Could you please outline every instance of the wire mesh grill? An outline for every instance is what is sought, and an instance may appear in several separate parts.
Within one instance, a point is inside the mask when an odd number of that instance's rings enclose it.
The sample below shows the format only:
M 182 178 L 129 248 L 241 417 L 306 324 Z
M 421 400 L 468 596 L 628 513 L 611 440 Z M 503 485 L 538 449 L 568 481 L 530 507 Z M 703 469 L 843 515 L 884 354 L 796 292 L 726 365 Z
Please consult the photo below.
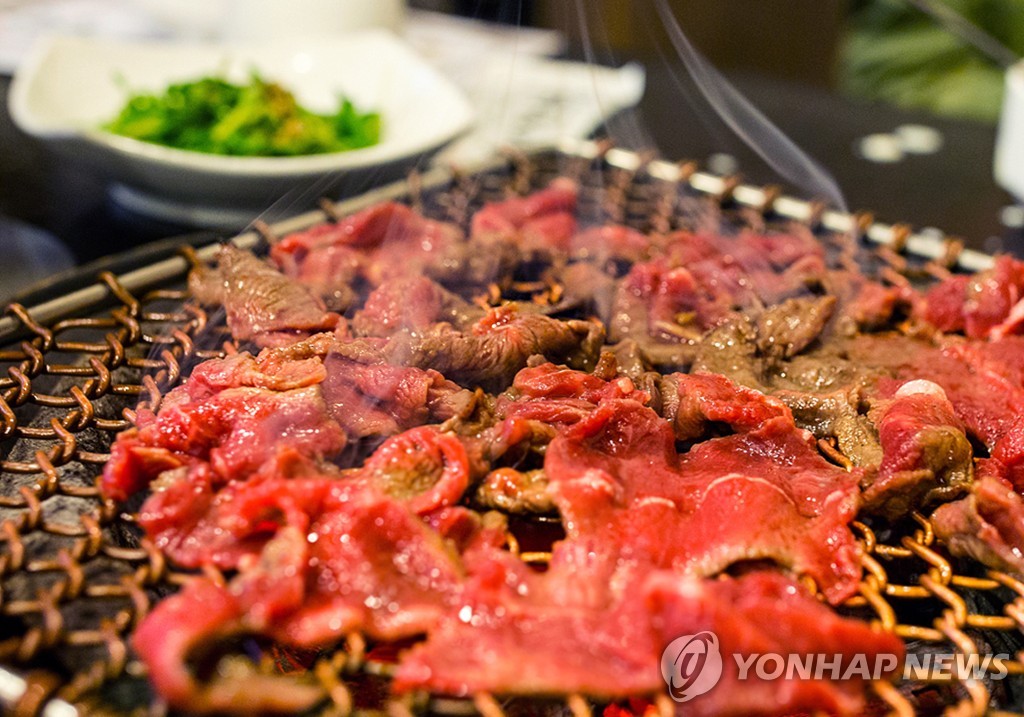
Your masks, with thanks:
M 72 713 L 124 713 L 157 711 L 146 686 L 144 667 L 134 659 L 128 643 L 133 628 L 159 598 L 180 587 L 191 575 L 172 566 L 135 528 L 133 513 L 101 498 L 96 481 L 115 433 L 131 426 L 138 405 L 157 406 L 164 391 L 178 382 L 196 362 L 237 349 L 218 332 L 216 319 L 189 301 L 183 283 L 190 262 L 202 259 L 187 252 L 150 285 L 132 289 L 112 274 L 100 274 L 90 296 L 107 304 L 101 311 L 71 302 L 64 316 L 41 323 L 22 305 L 7 306 L 8 331 L 23 338 L 0 348 L 0 676 L 0 703 L 17 715 Z M 886 242 L 871 252 L 877 273 L 890 282 L 947 275 L 965 257 L 961 243 L 949 238 L 923 251 L 908 227 L 875 225 L 867 215 L 829 216 L 818 205 L 786 199 L 774 188 L 754 188 L 699 172 L 693 164 L 650 163 L 635 154 L 589 145 L 587 151 L 556 151 L 512 157 L 475 173 L 446 172 L 441 178 L 415 177 L 384 192 L 430 214 L 465 224 L 478 203 L 541 186 L 557 175 L 570 175 L 582 182 L 581 210 L 595 218 L 625 223 L 645 231 L 668 231 L 711 209 L 719 219 L 755 225 L 794 218 L 839 242 L 828 230 L 845 226 L 863 239 Z M 951 714 L 978 715 L 1013 705 L 1012 686 L 1024 673 L 1019 633 L 1024 630 L 1024 581 L 950 558 L 936 539 L 926 518 L 915 514 L 915 524 L 901 534 L 878 531 L 862 522 L 854 523 L 864 553 L 860 592 L 840 609 L 906 639 L 914 649 L 970 654 L 1005 652 L 1006 681 L 975 680 L 873 685 L 883 707 L 900 715 L 937 705 Z M 386 691 L 391 661 L 358 635 L 350 635 L 338 650 L 324 655 L 265 654 L 256 670 L 304 669 L 323 690 L 325 712 L 342 715 L 374 708 L 391 714 L 434 713 L 500 715 L 544 711 L 585 715 L 602 709 L 578 694 L 545 703 L 500 700 L 486 693 L 463 701 L 418 695 L 394 699 Z M 257 235 L 272 241 L 277 233 L 337 217 L 355 207 L 350 201 L 284 227 L 258 227 Z M 517 295 L 557 303 L 559 287 L 541 281 L 512 286 Z M 665 696 L 645 706 L 649 713 L 671 714 L 674 706 Z M 832 460 L 843 461 L 835 448 L 823 442 L 821 451 Z M 523 559 L 541 563 L 551 556 L 534 550 Z M 482 300 L 500 299 L 491 286 Z

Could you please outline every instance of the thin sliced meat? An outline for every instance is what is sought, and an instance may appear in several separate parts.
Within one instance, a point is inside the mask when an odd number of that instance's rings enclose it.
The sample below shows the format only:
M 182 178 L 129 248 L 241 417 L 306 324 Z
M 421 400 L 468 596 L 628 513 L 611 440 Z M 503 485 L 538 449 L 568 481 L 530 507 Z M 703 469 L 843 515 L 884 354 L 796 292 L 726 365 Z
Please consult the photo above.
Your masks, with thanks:
M 413 276 L 385 281 L 369 295 L 363 307 L 353 317 L 352 325 L 356 335 L 365 336 L 388 337 L 402 330 L 423 330 L 438 322 L 447 322 L 458 328 L 464 328 L 479 320 L 484 312 L 425 276 Z
M 944 333 L 963 332 L 965 327 L 964 307 L 967 291 L 971 278 L 966 275 L 955 275 L 931 287 L 925 294 L 918 310 L 921 318 L 931 324 Z
M 993 569 L 1024 575 L 1024 500 L 1005 479 L 997 465 L 984 465 L 989 461 L 983 461 L 970 495 L 960 500 L 939 506 L 930 517 L 937 536 L 954 555 L 972 558 Z
M 568 426 L 588 416 L 602 400 L 629 398 L 645 404 L 650 398 L 645 392 L 638 390 L 631 379 L 622 377 L 609 381 L 592 374 L 566 368 L 548 362 L 535 366 L 525 368 L 517 373 L 510 390 L 497 398 L 496 413 L 498 417 L 504 419 L 534 420 L 561 427 Z
M 664 572 L 652 574 L 644 589 L 644 599 L 649 607 L 662 645 L 669 645 L 678 637 L 713 633 L 721 660 L 722 676 L 710 690 L 685 702 L 686 715 L 717 717 L 818 713 L 849 716 L 866 714 L 867 675 L 873 675 L 877 665 L 883 675 L 895 677 L 906 652 L 902 640 L 892 634 L 877 632 L 862 621 L 843 618 L 823 605 L 793 580 L 773 572 L 758 571 L 733 580 L 701 581 Z M 774 680 L 760 679 L 751 660 L 746 679 L 740 680 L 740 668 L 734 658 L 772 654 L 810 664 L 823 658 L 838 664 L 834 672 L 828 668 L 806 677 L 786 673 Z M 669 653 L 661 667 L 668 676 L 679 675 L 671 662 L 679 656 Z M 866 661 L 862 670 L 849 672 L 861 658 Z M 776 668 L 774 662 L 765 662 L 767 671 Z
M 305 533 L 337 477 L 324 474 L 322 469 L 292 449 L 282 446 L 275 457 L 267 462 L 257 473 L 223 485 L 207 463 L 197 463 L 166 472 L 153 482 L 152 491 L 139 510 L 139 522 L 150 539 L 176 564 L 186 568 L 197 568 L 210 564 L 222 569 L 237 569 L 245 559 L 257 558 L 268 542 L 282 529 L 290 527 Z
M 261 625 L 249 623 L 247 612 L 272 616 L 281 608 L 288 611 L 301 596 L 301 568 L 306 555 L 304 536 L 296 530 L 282 535 L 265 550 L 260 565 L 233 582 L 234 590 L 228 590 L 206 578 L 197 578 L 188 583 L 182 592 L 164 599 L 143 619 L 132 637 L 133 647 L 148 668 L 154 687 L 168 704 L 197 713 L 293 713 L 308 710 L 324 697 L 321 688 L 294 676 L 245 676 L 215 677 L 210 683 L 198 680 L 187 662 L 191 655 L 237 633 L 258 630 Z M 263 577 L 272 574 L 273 590 L 266 592 Z M 280 584 L 279 578 L 290 573 L 295 577 Z
M 639 341 L 651 338 L 669 342 L 677 342 L 697 339 L 705 331 L 729 315 L 736 301 L 729 289 L 716 281 L 701 283 L 689 267 L 672 265 L 665 257 L 634 265 L 619 284 L 609 320 L 609 339 L 615 342 L 629 337 Z
M 953 407 L 940 386 L 929 381 L 915 380 L 906 383 L 897 390 L 893 399 L 873 408 L 872 414 L 877 425 L 883 454 L 882 459 L 863 494 L 866 509 L 893 519 L 904 517 L 914 510 L 958 497 L 967 490 L 973 478 L 973 452 L 962 422 L 956 416 Z
M 963 331 L 968 337 L 996 339 L 1021 332 L 1024 327 L 1024 262 L 1005 255 L 997 258 L 992 268 L 971 276 L 954 276 L 931 288 L 924 298 L 924 304 L 918 314 L 941 331 Z
M 430 267 L 451 261 L 465 243 L 462 233 L 455 225 L 425 218 L 404 205 L 393 202 L 385 202 L 368 208 L 332 224 L 323 225 L 285 237 L 272 248 L 271 256 L 287 275 L 300 281 L 320 296 L 327 297 L 330 302 L 346 308 L 353 302 L 352 286 L 359 280 L 374 286 L 389 278 L 420 275 Z
M 436 324 L 426 330 L 417 332 L 403 331 L 393 336 L 379 354 L 388 363 L 435 370 L 462 385 L 496 391 L 505 389 L 531 356 L 540 355 L 552 362 L 564 362 L 575 368 L 593 367 L 604 338 L 602 327 L 595 322 L 579 320 L 560 321 L 540 314 L 518 309 L 516 305 L 510 304 L 493 309 L 468 331 L 459 331 L 446 324 Z M 351 346 L 338 349 L 338 353 L 361 351 L 359 342 Z
M 837 603 L 855 591 L 860 575 L 857 543 L 847 525 L 856 514 L 859 471 L 846 472 L 828 463 L 817 454 L 812 440 L 783 418 L 771 419 L 759 430 L 698 443 L 687 455 L 676 455 L 672 426 L 649 409 L 630 401 L 607 401 L 592 416 L 551 441 L 544 462 L 569 538 L 600 536 L 601 551 L 699 576 L 714 575 L 737 562 L 767 558 L 799 574 L 811 575 L 829 600 Z
M 577 197 L 577 185 L 570 180 L 558 179 L 547 188 L 522 197 L 512 197 L 503 201 L 488 203 L 473 216 L 470 233 L 474 238 L 487 237 L 499 237 L 514 242 L 521 252 L 552 252 L 566 256 L 570 250 L 576 230 L 575 214 Z
M 280 392 L 253 387 L 228 388 L 198 401 L 176 402 L 161 409 L 157 415 L 140 414 L 139 427 L 121 434 L 112 446 L 110 459 L 105 466 L 101 484 L 104 495 L 115 500 L 122 500 L 143 489 L 161 472 L 198 461 L 209 462 L 219 481 L 226 482 L 253 472 L 276 454 L 279 445 L 286 445 L 312 458 L 329 458 L 342 450 L 347 442 L 346 434 L 329 414 L 319 386 L 312 386 Z
M 307 648 L 328 647 L 355 630 L 379 639 L 394 640 L 426 632 L 436 624 L 457 594 L 462 578 L 459 563 L 438 533 L 421 522 L 406 506 L 361 484 L 332 483 L 319 497 L 319 504 L 304 506 L 310 510 L 308 531 L 287 525 L 265 544 L 258 560 L 242 564 L 239 574 L 226 586 L 218 586 L 207 578 L 197 578 L 183 592 L 162 600 L 137 629 L 133 643 L 142 660 L 153 670 L 156 687 L 172 706 L 205 713 L 230 707 L 218 696 L 224 688 L 219 682 L 200 686 L 187 663 L 195 649 L 236 634 L 253 633 L 270 637 L 282 644 Z M 309 700 L 309 693 L 274 696 L 273 690 L 260 690 L 241 703 L 259 710 L 291 709 Z
M 725 376 L 713 374 L 685 374 L 675 373 L 661 378 L 659 382 L 660 412 L 672 425 L 677 440 L 684 441 L 692 440 L 705 436 L 710 423 L 724 423 L 737 432 L 754 430 L 769 420 L 779 417 L 791 423 L 794 419 L 788 408 L 781 402 L 758 391 L 738 385 Z
M 286 276 L 269 264 L 251 253 L 230 245 L 224 245 L 217 256 L 217 268 L 197 271 L 190 276 L 190 285 L 194 294 L 205 303 L 224 305 L 228 326 L 234 338 L 240 341 L 253 341 L 262 345 L 273 345 L 289 339 L 294 341 L 317 332 L 334 330 L 342 320 L 339 315 L 326 311 L 324 304 L 303 283 Z
M 450 433 L 445 433 L 434 427 L 424 426 L 407 431 L 384 442 L 367 461 L 360 474 L 389 495 L 405 502 L 414 513 L 423 515 L 458 503 L 469 484 L 470 473 L 468 453 L 460 440 Z
M 565 541 L 556 546 L 549 569 L 540 576 L 493 550 L 465 557 L 471 572 L 458 610 L 446 616 L 424 642 L 404 655 L 393 684 L 397 692 L 424 688 L 436 693 L 463 695 L 485 691 L 498 694 L 531 695 L 578 693 L 610 698 L 653 693 L 662 689 L 648 610 L 629 591 L 639 577 L 625 572 L 616 582 L 616 561 L 583 542 Z
M 609 262 L 627 262 L 631 264 L 646 259 L 653 248 L 651 241 L 647 236 L 631 228 L 615 224 L 608 224 L 581 230 L 572 240 L 572 255 L 574 259 L 601 267 Z
M 332 352 L 323 360 L 327 375 L 322 387 L 324 397 L 330 414 L 351 437 L 386 436 L 429 422 L 439 422 L 471 412 L 476 400 L 473 393 L 444 378 L 440 373 L 431 369 L 409 368 L 383 363 L 364 363 Z

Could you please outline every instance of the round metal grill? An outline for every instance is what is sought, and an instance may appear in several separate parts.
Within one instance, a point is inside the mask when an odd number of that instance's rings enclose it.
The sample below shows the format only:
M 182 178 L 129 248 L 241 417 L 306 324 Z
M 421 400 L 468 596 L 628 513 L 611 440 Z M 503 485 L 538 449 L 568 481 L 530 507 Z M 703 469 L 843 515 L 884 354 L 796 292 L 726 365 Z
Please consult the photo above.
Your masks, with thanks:
M 138 405 L 152 406 L 199 361 L 235 350 L 215 319 L 189 301 L 183 282 L 190 264 L 212 254 L 212 246 L 118 277 L 103 273 L 91 287 L 32 310 L 11 304 L 0 328 L 0 490 L 0 705 L 14 715 L 159 712 L 128 643 L 133 628 L 159 598 L 180 587 L 190 576 L 172 565 L 136 530 L 132 508 L 102 500 L 96 484 L 114 434 L 131 426 Z M 818 205 L 781 196 L 776 188 L 747 187 L 737 180 L 700 173 L 694 165 L 651 161 L 632 153 L 589 144 L 526 156 L 511 156 L 470 173 L 435 171 L 274 227 L 262 227 L 235 240 L 249 246 L 389 197 L 406 201 L 427 214 L 464 223 L 478 203 L 542 186 L 557 174 L 573 176 L 582 182 L 581 211 L 590 218 L 625 223 L 646 231 L 663 231 L 707 218 L 749 224 L 796 221 L 816 231 L 853 263 L 857 239 L 867 246 L 872 269 L 889 282 L 944 276 L 958 264 L 976 270 L 986 258 L 964 251 L 960 242 L 916 236 L 906 227 L 874 224 L 869 216 L 834 214 Z M 882 533 L 861 522 L 855 524 L 864 552 L 860 592 L 839 609 L 907 640 L 911 650 L 973 654 L 1008 653 L 1007 679 L 874 684 L 880 703 L 899 715 L 934 707 L 952 714 L 998 714 L 1021 699 L 1022 660 L 1020 634 L 1024 627 L 1024 581 L 948 557 L 925 518 L 915 515 L 916 523 L 902 533 Z M 325 712 L 342 715 L 371 709 L 400 714 L 427 712 L 494 715 L 544 712 L 584 716 L 604 709 L 578 694 L 551 701 L 503 700 L 484 694 L 465 700 L 412 696 L 397 700 L 388 695 L 388 654 L 354 634 L 330 655 L 301 655 L 266 650 L 254 670 L 301 670 L 323 689 Z M 519 297 L 558 302 L 558 286 L 526 282 L 513 287 Z M 674 706 L 666 696 L 638 709 L 669 715 Z M 825 443 L 821 452 L 834 461 L 844 458 Z M 535 551 L 523 558 L 542 563 L 550 554 Z

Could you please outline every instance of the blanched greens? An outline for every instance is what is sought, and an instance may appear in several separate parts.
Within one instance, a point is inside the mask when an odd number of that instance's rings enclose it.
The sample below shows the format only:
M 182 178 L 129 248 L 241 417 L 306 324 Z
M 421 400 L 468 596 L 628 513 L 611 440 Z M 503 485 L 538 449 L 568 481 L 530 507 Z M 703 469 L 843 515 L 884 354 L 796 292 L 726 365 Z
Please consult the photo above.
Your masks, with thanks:
M 1002 99 L 1004 70 L 903 0 L 854 0 L 852 4 L 851 29 L 844 48 L 841 79 L 844 89 L 861 97 L 885 100 L 909 108 L 927 109 L 941 114 L 993 121 L 998 117 Z M 943 0 L 944 4 L 1017 53 L 1024 55 L 1024 2 L 1020 0 Z
M 370 146 L 380 142 L 381 118 L 376 112 L 361 112 L 346 98 L 341 98 L 335 114 L 323 115 L 312 112 L 299 104 L 293 94 L 277 83 L 269 82 L 254 74 L 247 85 L 237 85 L 216 76 L 170 85 L 163 94 L 136 94 L 131 96 L 116 118 L 103 126 L 107 131 L 145 141 L 176 148 L 214 154 L 246 156 L 291 156 L 343 151 Z

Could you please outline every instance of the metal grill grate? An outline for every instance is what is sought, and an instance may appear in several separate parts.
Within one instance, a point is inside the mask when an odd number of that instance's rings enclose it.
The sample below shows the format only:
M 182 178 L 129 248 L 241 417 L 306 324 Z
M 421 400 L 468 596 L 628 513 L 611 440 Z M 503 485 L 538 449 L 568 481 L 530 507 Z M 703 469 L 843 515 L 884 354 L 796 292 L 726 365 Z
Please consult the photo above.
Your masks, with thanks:
M 102 500 L 95 484 L 114 434 L 130 426 L 138 404 L 153 406 L 198 361 L 235 350 L 218 331 L 218 322 L 190 302 L 182 286 L 190 263 L 210 256 L 213 246 L 117 277 L 103 273 L 94 285 L 31 310 L 12 304 L 0 329 L 0 435 L 0 704 L 16 715 L 147 712 L 153 710 L 142 665 L 133 659 L 128 643 L 132 629 L 156 601 L 189 579 L 138 533 L 133 514 Z M 573 176 L 582 181 L 581 212 L 593 219 L 625 222 L 643 230 L 666 230 L 705 216 L 736 223 L 801 222 L 852 256 L 852 248 L 837 238 L 847 233 L 873 245 L 874 268 L 888 281 L 908 281 L 906 277 L 943 276 L 958 265 L 976 270 L 987 258 L 963 250 L 959 241 L 916 236 L 906 227 L 874 224 L 869 216 L 828 213 L 817 205 L 781 196 L 775 188 L 757 188 L 697 171 L 695 165 L 646 160 L 633 153 L 587 144 L 523 157 L 514 155 L 470 173 L 435 171 L 274 227 L 262 227 L 235 240 L 245 247 L 390 197 L 405 200 L 428 214 L 464 223 L 477 203 L 543 185 L 557 174 Z M 863 523 L 856 523 L 864 553 L 860 593 L 840 609 L 891 631 L 922 649 L 976 654 L 998 645 L 1013 656 L 1004 663 L 1009 680 L 874 685 L 877 696 L 896 714 L 913 714 L 914 705 L 929 705 L 929 692 L 953 714 L 980 714 L 1013 700 L 1005 689 L 1024 674 L 1019 635 L 1024 628 L 1024 583 L 1012 576 L 952 561 L 937 542 L 927 520 L 916 515 L 917 524 L 904 535 L 880 535 Z M 417 695 L 396 700 L 386 694 L 389 665 L 358 635 L 351 635 L 340 650 L 308 661 L 310 675 L 323 688 L 327 712 L 345 715 L 369 706 L 395 714 L 423 712 L 495 715 L 534 711 L 539 703 L 500 702 L 489 694 L 462 701 Z M 596 706 L 575 694 L 544 705 L 551 713 L 591 714 Z M 524 284 L 515 288 L 539 301 L 556 300 L 557 286 Z M 256 669 L 277 671 L 289 656 L 266 655 Z M 654 712 L 669 714 L 674 706 L 665 698 L 650 705 Z M 524 556 L 535 562 L 550 556 L 542 552 Z

